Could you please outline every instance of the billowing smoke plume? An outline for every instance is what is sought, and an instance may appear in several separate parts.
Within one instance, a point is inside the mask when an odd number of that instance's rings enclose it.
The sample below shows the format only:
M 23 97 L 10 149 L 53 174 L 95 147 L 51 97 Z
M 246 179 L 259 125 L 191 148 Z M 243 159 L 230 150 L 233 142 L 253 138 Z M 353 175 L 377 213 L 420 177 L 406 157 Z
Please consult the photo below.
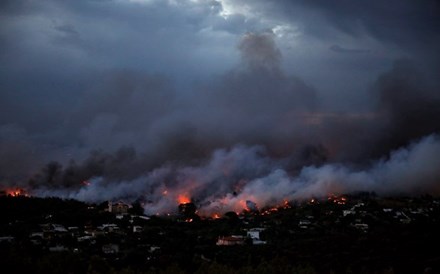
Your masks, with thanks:
M 281 53 L 278 48 L 276 48 L 274 40 L 270 38 L 274 34 L 270 32 L 266 32 L 261 34 L 249 33 L 244 36 L 238 47 L 242 53 L 242 58 L 245 65 L 249 66 L 250 69 L 273 69 L 277 70 L 280 69 Z
M 199 207 L 201 214 L 243 209 L 249 201 L 260 207 L 281 203 L 285 200 L 295 200 L 324 196 L 331 192 L 374 191 L 380 194 L 396 193 L 411 194 L 430 193 L 439 194 L 440 141 L 437 136 L 440 126 L 438 121 L 440 105 L 436 85 L 427 80 L 410 61 L 397 61 L 391 70 L 380 76 L 370 92 L 367 112 L 352 111 L 344 113 L 329 112 L 324 109 L 315 89 L 299 77 L 286 74 L 281 65 L 281 54 L 275 43 L 273 32 L 247 33 L 237 47 L 243 59 L 240 66 L 210 81 L 197 84 L 192 90 L 175 88 L 166 78 L 127 71 L 118 71 L 102 75 L 64 116 L 53 118 L 58 126 L 51 129 L 53 134 L 28 134 L 19 128 L 8 126 L 0 127 L 0 160 L 18 158 L 2 163 L 0 179 L 4 185 L 17 184 L 30 189 L 34 195 L 57 196 L 93 202 L 120 199 L 131 201 L 143 199 L 147 214 L 173 212 L 180 200 L 192 199 Z M 42 154 L 41 140 L 48 141 L 58 140 L 49 154 Z M 50 162 L 30 178 L 23 170 L 30 171 L 43 162 Z M 10 138 L 12 132 L 20 138 Z M 51 157 L 61 163 L 49 161 Z M 26 174 L 24 179 L 16 174 Z
M 262 147 L 251 147 L 237 146 L 230 150 L 216 150 L 206 164 L 200 166 L 182 167 L 169 166 L 156 169 L 141 177 L 131 180 L 114 180 L 104 177 L 95 177 L 79 189 L 67 191 L 63 189 L 58 192 L 51 189 L 39 189 L 37 193 L 41 195 L 52 195 L 92 202 L 119 199 L 135 200 L 141 197 L 146 199 L 145 211 L 150 214 L 161 213 L 173 213 L 181 200 L 192 200 L 198 204 L 201 214 L 212 214 L 234 210 L 238 212 L 249 207 L 250 203 L 259 207 L 279 205 L 286 201 L 299 201 L 311 198 L 322 198 L 331 193 L 338 194 L 365 191 L 388 195 L 393 194 L 413 195 L 427 193 L 440 195 L 440 157 L 440 137 L 432 135 L 401 149 L 392 152 L 387 159 L 381 159 L 365 169 L 356 170 L 340 164 L 330 164 L 304 167 L 297 175 L 291 175 L 285 168 L 285 161 L 270 159 Z

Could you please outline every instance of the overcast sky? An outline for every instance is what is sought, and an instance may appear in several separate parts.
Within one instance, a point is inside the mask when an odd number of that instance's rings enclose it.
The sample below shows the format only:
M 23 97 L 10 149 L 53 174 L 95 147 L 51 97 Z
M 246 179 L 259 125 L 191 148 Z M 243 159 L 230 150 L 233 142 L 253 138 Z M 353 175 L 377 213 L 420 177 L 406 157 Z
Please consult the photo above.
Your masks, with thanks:
M 0 6 L 0 177 L 2 183 L 23 182 L 49 161 L 57 161 L 66 166 L 71 159 L 81 163 L 95 150 L 110 154 L 123 148 L 130 148 L 142 155 L 138 169 L 150 170 L 170 160 L 189 161 L 206 157 L 215 149 L 232 147 L 238 144 L 265 146 L 273 157 L 294 157 L 292 168 L 320 160 L 361 162 L 362 158 L 379 157 L 391 150 L 438 131 L 440 64 L 440 2 L 433 0 L 417 1 L 407 0 L 333 1 L 279 0 L 15 0 L 2 0 Z M 298 149 L 311 148 L 319 159 L 298 160 Z

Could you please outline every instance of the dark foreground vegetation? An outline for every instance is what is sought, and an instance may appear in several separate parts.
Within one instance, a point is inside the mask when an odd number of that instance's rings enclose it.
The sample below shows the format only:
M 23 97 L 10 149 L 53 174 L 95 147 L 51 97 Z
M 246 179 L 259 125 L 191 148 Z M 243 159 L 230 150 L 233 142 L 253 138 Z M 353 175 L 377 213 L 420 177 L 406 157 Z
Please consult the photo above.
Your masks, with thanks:
M 76 201 L 53 198 L 10 197 L 6 196 L 0 197 L 0 257 L 1 273 L 234 273 L 440 273 L 440 200 L 429 196 L 414 198 L 379 198 L 368 193 L 352 196 L 345 196 L 344 201 L 339 198 L 295 204 L 275 209 L 265 209 L 238 214 L 231 212 L 217 218 L 199 218 L 190 210 L 193 206 L 176 206 L 177 215 L 162 217 L 158 216 L 144 217 L 140 205 L 136 204 L 122 212 L 107 212 L 108 204 L 90 205 Z M 218 245 L 220 237 L 238 235 L 233 246 Z M 259 235 L 251 235 L 249 231 L 258 231 Z

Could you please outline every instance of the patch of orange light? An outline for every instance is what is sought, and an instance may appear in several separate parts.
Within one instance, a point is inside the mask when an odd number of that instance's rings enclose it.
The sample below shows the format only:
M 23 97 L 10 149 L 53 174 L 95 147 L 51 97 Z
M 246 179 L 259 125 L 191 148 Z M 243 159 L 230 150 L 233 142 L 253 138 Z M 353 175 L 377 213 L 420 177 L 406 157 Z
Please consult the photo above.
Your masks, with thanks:
M 220 218 L 219 214 L 216 213 L 212 215 L 212 218 L 215 219 L 219 219 Z
M 339 205 L 345 205 L 347 201 L 347 198 L 342 196 L 340 197 L 339 197 L 334 194 L 330 194 L 328 198 L 329 201 Z
M 185 204 L 190 203 L 190 198 L 188 196 L 181 194 L 179 196 L 178 194 L 177 200 L 179 204 Z
M 276 207 L 272 207 L 274 208 L 270 208 L 262 212 L 261 211 L 261 215 L 268 215 L 273 213 L 278 212 L 279 209 Z
M 242 208 L 244 211 L 250 211 L 249 208 L 248 208 L 245 200 L 241 200 L 240 199 L 239 204 Z
M 6 190 L 6 194 L 9 196 L 14 197 L 23 196 L 27 197 L 28 195 L 25 190 L 18 188 L 14 189 L 10 189 Z

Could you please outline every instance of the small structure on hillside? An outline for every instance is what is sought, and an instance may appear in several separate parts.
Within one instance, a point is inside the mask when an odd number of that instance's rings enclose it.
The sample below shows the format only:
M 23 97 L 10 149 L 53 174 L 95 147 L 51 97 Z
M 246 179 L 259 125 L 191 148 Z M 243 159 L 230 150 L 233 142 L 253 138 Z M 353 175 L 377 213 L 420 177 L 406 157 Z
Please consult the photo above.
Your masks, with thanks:
M 247 237 L 251 239 L 253 245 L 259 245 L 266 244 L 266 241 L 262 241 L 260 238 L 260 232 L 264 231 L 266 229 L 262 228 L 252 228 L 247 231 Z
M 120 201 L 114 203 L 110 201 L 108 203 L 108 211 L 112 213 L 119 214 L 124 214 L 128 213 L 128 210 L 131 206 L 127 204 Z
M 106 244 L 108 245 L 103 245 L 102 248 L 102 252 L 105 254 L 115 254 L 119 253 L 119 246 L 116 244 Z
M 231 235 L 233 236 L 229 236 L 219 237 L 217 241 L 216 245 L 221 246 L 229 246 L 240 245 L 244 245 L 245 239 L 243 236 L 235 235 Z

